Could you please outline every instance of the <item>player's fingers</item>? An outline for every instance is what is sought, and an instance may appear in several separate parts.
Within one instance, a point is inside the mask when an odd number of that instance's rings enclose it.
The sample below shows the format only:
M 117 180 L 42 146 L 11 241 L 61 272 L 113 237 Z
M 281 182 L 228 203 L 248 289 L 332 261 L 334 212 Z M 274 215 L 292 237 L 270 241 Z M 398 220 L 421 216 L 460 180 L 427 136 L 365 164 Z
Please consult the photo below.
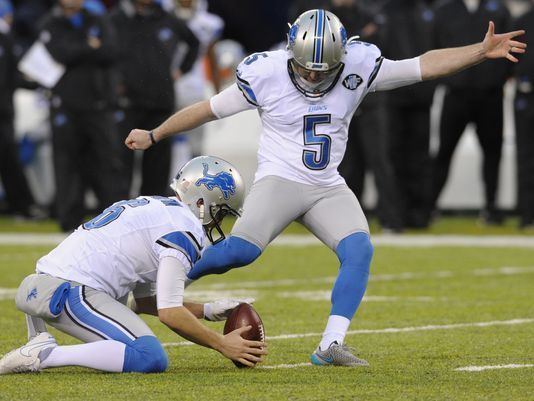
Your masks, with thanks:
M 516 41 L 510 41 L 509 43 L 512 47 L 520 49 L 525 49 L 527 48 L 527 44 L 522 42 Z
M 238 358 L 237 361 L 244 365 L 248 366 L 249 367 L 254 367 L 255 365 L 255 363 L 251 362 L 244 358 Z
M 524 49 L 513 47 L 511 50 L 511 52 L 516 53 L 522 54 L 526 53 L 526 50 Z
M 238 301 L 241 303 L 253 304 L 255 301 L 255 299 L 254 298 L 246 298 Z
M 506 58 L 512 62 L 517 63 L 519 60 L 515 57 L 509 53 L 508 53 L 506 57 Z
M 232 332 L 239 334 L 240 335 L 249 331 L 253 327 L 250 325 L 246 326 L 244 326 L 237 329 Z
M 523 35 L 525 34 L 525 30 L 516 30 L 518 31 L 513 31 L 506 34 L 507 37 L 511 38 Z
M 250 347 L 245 349 L 246 352 L 257 355 L 267 355 L 268 353 L 267 349 L 261 348 Z
M 252 354 L 244 354 L 244 358 L 255 363 L 261 362 L 262 360 L 262 358 L 254 355 Z
M 245 340 L 245 345 L 249 347 L 258 348 L 267 348 L 267 344 L 265 342 L 249 340 Z
M 491 36 L 493 36 L 495 32 L 495 27 L 493 21 L 490 21 L 489 23 L 488 30 L 488 34 Z

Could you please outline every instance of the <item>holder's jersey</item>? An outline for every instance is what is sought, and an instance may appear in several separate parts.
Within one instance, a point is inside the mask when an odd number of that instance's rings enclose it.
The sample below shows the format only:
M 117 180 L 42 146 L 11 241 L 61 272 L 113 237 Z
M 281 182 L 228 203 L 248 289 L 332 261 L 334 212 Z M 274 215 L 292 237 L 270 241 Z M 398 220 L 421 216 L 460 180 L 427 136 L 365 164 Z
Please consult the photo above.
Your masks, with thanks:
M 308 98 L 298 91 L 292 82 L 288 70 L 288 53 L 284 50 L 252 54 L 237 67 L 237 85 L 251 106 L 258 108 L 262 124 L 262 129 L 258 153 L 258 169 L 255 177 L 256 181 L 265 176 L 274 175 L 302 183 L 323 186 L 332 186 L 345 183 L 337 170 L 345 152 L 348 135 L 348 128 L 353 114 L 367 93 L 373 90 L 373 82 L 378 72 L 382 59 L 379 49 L 374 45 L 357 41 L 347 44 L 347 53 L 343 59 L 344 67 L 335 85 L 327 94 L 320 98 Z
M 132 200 L 116 202 L 101 214 L 88 222 L 83 224 L 57 247 L 37 262 L 37 272 L 80 283 L 107 293 L 116 299 L 123 297 L 135 289 L 136 285 L 155 283 L 157 278 L 157 270 L 161 259 L 169 256 L 177 258 L 184 266 L 189 267 L 199 258 L 204 244 L 204 233 L 200 222 L 185 204 L 172 197 L 153 197 L 143 196 Z

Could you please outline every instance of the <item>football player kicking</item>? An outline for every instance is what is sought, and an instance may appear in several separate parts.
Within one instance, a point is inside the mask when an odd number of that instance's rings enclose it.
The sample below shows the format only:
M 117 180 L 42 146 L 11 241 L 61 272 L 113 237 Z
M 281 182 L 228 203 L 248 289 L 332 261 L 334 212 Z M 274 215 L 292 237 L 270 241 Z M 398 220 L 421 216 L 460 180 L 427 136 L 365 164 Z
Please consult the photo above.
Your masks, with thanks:
M 345 151 L 350 119 L 368 92 L 387 90 L 451 74 L 490 59 L 504 58 L 517 63 L 514 53 L 525 53 L 526 44 L 513 40 L 524 31 L 495 34 L 492 21 L 482 42 L 468 46 L 430 51 L 418 57 L 397 61 L 385 59 L 375 45 L 347 38 L 345 28 L 334 14 L 321 9 L 304 12 L 289 29 L 287 49 L 253 54 L 238 66 L 235 84 L 206 101 L 195 104 L 176 113 L 152 131 L 133 129 L 124 143 L 130 148 L 142 150 L 175 133 L 186 132 L 203 123 L 254 108 L 258 109 L 262 125 L 255 182 L 245 201 L 243 215 L 237 220 L 230 237 L 208 249 L 188 274 L 189 279 L 197 279 L 207 274 L 217 274 L 252 263 L 275 237 L 292 221 L 299 221 L 336 253 L 341 264 L 331 297 L 332 306 L 323 336 L 311 359 L 315 365 L 359 366 L 368 364 L 343 345 L 346 332 L 366 290 L 373 251 L 366 219 L 358 201 L 337 171 Z
M 146 323 L 125 304 L 129 293 L 134 292 L 134 312 L 157 315 L 164 324 L 186 339 L 218 351 L 228 358 L 249 366 L 255 365 L 266 352 L 264 343 L 245 340 L 239 335 L 251 328 L 242 327 L 224 336 L 202 325 L 197 319 L 224 320 L 232 309 L 240 303 L 236 300 L 223 300 L 205 304 L 183 303 L 185 274 L 199 257 L 204 244 L 204 230 L 211 241 L 213 229 L 221 232 L 219 223 L 226 214 L 240 214 L 244 193 L 243 181 L 237 170 L 224 160 L 212 157 L 198 157 L 186 164 L 170 185 L 177 197 L 142 196 L 132 200 L 117 202 L 93 219 L 82 225 L 56 248 L 37 262 L 37 273 L 24 279 L 16 296 L 17 307 L 26 313 L 30 339 L 27 344 L 5 355 L 0 361 L 0 374 L 38 371 L 42 369 L 75 365 L 111 372 L 163 372 L 168 366 L 167 356 L 162 346 Z M 46 331 L 46 323 L 86 343 L 81 345 L 58 346 L 53 336 Z

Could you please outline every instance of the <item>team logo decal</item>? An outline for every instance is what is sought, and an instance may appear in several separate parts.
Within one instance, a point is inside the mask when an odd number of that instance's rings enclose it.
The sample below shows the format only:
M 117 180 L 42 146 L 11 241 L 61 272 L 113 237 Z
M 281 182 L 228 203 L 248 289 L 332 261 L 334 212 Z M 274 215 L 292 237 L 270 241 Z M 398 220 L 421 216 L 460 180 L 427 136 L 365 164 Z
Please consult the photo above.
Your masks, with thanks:
M 35 299 L 37 298 L 38 291 L 37 293 L 37 288 L 33 288 L 28 294 L 26 300 L 28 303 L 32 298 Z
M 355 74 L 351 74 L 347 76 L 346 76 L 342 82 L 342 85 L 346 88 L 350 90 L 356 90 L 358 86 L 362 84 L 363 80 L 359 75 Z
M 224 199 L 228 199 L 230 195 L 235 194 L 236 188 L 235 180 L 231 174 L 227 172 L 221 172 L 214 175 L 208 173 L 208 166 L 206 163 L 202 163 L 204 168 L 203 173 L 204 177 L 196 181 L 195 185 L 198 186 L 205 185 L 207 189 L 211 191 L 215 188 L 219 188 L 223 194 Z

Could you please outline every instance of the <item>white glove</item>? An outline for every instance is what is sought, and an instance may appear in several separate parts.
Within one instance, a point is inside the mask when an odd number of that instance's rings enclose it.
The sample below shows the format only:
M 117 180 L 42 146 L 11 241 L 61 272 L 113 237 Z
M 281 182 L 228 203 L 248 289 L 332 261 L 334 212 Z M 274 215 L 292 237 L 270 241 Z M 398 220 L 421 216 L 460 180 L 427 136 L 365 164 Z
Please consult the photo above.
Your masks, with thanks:
M 256 300 L 252 298 L 248 298 L 246 299 L 223 299 L 204 304 L 204 319 L 210 321 L 221 321 L 226 320 L 229 315 L 233 309 L 242 303 L 246 303 L 251 304 Z

